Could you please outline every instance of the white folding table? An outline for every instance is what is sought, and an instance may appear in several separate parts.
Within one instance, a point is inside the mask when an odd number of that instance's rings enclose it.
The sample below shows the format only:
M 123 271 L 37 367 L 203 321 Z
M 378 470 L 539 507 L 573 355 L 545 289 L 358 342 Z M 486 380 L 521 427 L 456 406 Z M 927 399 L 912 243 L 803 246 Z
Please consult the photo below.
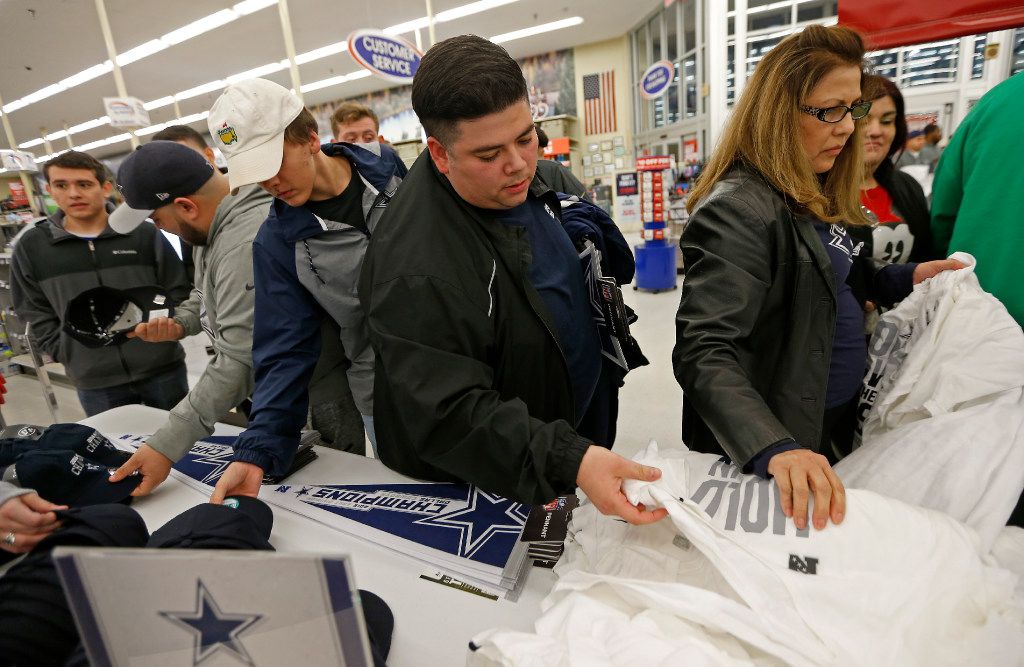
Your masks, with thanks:
M 549 570 L 528 566 L 524 590 L 516 603 L 501 599 L 495 601 L 422 579 L 419 575 L 433 569 L 425 563 L 363 540 L 349 536 L 295 513 L 274 507 L 274 524 L 271 542 L 278 551 L 297 551 L 350 555 L 356 584 L 379 595 L 392 607 L 395 619 L 395 630 L 388 663 L 392 665 L 465 665 L 469 641 L 479 631 L 498 626 L 529 631 L 540 614 L 540 601 L 553 586 L 555 577 Z M 287 478 L 291 483 L 347 484 L 366 482 L 406 483 L 415 481 L 392 471 L 376 460 L 320 447 L 318 459 Z M 170 476 L 152 495 L 134 500 L 133 505 L 152 531 L 184 510 L 209 498 Z M 139 405 L 130 405 L 113 409 L 82 421 L 108 436 L 126 433 L 151 434 L 161 427 L 167 419 L 167 411 Z M 241 431 L 236 427 L 218 424 L 215 435 L 235 435 Z

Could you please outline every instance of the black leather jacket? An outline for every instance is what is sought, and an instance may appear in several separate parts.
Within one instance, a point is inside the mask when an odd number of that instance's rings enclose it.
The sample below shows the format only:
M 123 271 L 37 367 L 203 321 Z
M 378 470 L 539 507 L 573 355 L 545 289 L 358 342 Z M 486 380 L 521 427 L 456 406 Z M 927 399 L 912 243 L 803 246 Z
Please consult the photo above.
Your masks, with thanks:
M 784 197 L 754 169 L 736 165 L 693 212 L 680 241 L 686 271 L 676 320 L 677 336 L 673 356 L 674 373 L 684 392 L 683 440 L 692 450 L 724 454 L 744 467 L 761 450 L 789 437 L 806 448 L 816 449 L 820 440 L 836 313 L 836 292 L 830 259 L 813 225 L 814 217 L 792 211 Z M 905 297 L 911 286 L 897 294 L 877 274 L 885 269 L 864 258 L 869 292 L 883 305 Z

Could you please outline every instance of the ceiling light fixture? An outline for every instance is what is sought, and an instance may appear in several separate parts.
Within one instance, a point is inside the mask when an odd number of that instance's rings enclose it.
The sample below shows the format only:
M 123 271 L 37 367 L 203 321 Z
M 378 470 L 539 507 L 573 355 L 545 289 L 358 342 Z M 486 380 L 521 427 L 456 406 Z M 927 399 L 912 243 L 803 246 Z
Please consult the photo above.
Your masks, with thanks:
M 498 44 L 549 32 L 566 28 L 582 24 L 585 20 L 581 17 L 577 16 L 566 19 L 539 25 L 524 29 L 501 34 L 491 37 L 490 41 Z

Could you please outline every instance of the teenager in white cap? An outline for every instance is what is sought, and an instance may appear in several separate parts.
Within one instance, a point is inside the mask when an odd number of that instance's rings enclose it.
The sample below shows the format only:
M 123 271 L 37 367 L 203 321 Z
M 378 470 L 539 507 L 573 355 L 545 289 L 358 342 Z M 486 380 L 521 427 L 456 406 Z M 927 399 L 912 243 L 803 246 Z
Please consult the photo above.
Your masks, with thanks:
M 339 326 L 342 347 L 351 364 L 346 375 L 371 443 L 375 442 L 372 417 L 374 360 L 356 290 L 362 260 L 376 223 L 407 170 L 392 148 L 375 144 L 320 144 L 317 122 L 296 96 L 273 82 L 254 78 L 228 87 L 215 103 L 207 120 L 213 138 L 227 159 L 230 188 L 257 183 L 275 198 L 267 218 L 253 244 L 255 311 L 252 352 L 256 382 L 248 428 L 235 443 L 234 462 L 225 470 L 211 498 L 217 503 L 227 495 L 257 495 L 263 474 L 284 475 L 290 466 L 307 416 L 309 382 L 321 353 L 321 324 L 328 317 Z

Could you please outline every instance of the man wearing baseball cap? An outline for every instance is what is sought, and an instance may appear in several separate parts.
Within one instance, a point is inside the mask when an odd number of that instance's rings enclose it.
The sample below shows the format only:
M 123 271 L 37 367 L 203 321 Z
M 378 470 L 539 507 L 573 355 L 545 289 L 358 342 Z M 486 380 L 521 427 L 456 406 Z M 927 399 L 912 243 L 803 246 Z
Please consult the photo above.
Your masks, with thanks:
M 378 220 L 407 170 L 392 148 L 378 144 L 320 144 L 317 122 L 296 96 L 277 84 L 263 79 L 252 79 L 229 86 L 213 105 L 208 120 L 211 135 L 226 158 L 231 189 L 255 183 L 275 197 L 268 217 L 253 244 L 255 307 L 252 354 L 257 378 L 248 428 L 235 443 L 234 462 L 225 470 L 211 498 L 217 503 L 227 495 L 257 495 L 263 474 L 285 475 L 298 446 L 300 430 L 307 420 L 308 384 L 321 353 L 321 323 L 328 317 L 339 326 L 342 347 L 351 364 L 346 375 L 372 445 L 375 441 L 372 418 L 374 359 L 356 290 L 363 257 Z
M 244 187 L 232 196 L 227 179 L 196 149 L 171 141 L 156 140 L 141 147 L 123 162 L 118 173 L 118 184 L 126 202 L 110 215 L 109 225 L 124 234 L 149 217 L 160 229 L 177 235 L 194 247 L 195 286 L 188 300 L 176 306 L 172 317 L 153 318 L 135 328 L 134 336 L 149 342 L 177 341 L 205 330 L 213 342 L 214 354 L 196 385 L 171 411 L 167 422 L 110 477 L 116 483 L 138 470 L 144 479 L 133 495 L 147 495 L 168 476 L 171 466 L 199 440 L 212 434 L 215 422 L 245 400 L 253 390 L 254 382 L 251 354 L 253 310 L 252 242 L 269 209 L 271 197 L 254 185 Z

